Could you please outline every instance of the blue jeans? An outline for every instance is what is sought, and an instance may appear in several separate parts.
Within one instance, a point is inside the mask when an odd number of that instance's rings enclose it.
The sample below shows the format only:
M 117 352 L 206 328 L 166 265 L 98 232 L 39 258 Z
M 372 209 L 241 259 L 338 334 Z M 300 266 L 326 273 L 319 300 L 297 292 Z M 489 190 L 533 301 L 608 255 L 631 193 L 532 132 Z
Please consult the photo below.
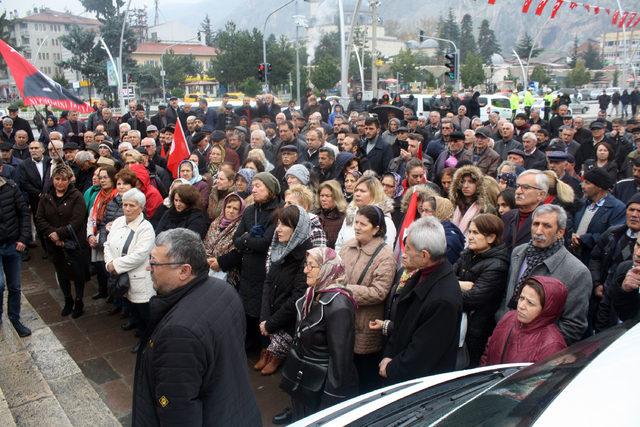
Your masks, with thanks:
M 4 296 L 5 281 L 8 287 L 8 317 L 10 321 L 20 321 L 21 295 L 21 254 L 16 249 L 16 242 L 12 243 L 6 243 L 0 244 L 0 261 L 4 274 L 0 274 L 0 299 Z M 2 305 L 0 302 L 0 316 L 2 313 Z

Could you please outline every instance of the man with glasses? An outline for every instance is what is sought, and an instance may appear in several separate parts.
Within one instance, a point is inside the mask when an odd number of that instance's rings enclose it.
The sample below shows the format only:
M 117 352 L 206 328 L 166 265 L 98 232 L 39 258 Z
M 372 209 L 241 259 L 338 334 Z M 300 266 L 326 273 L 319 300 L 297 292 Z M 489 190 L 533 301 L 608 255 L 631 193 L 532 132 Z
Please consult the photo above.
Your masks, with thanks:
M 536 170 L 528 170 L 523 172 L 518 176 L 516 181 L 515 200 L 516 208 L 508 212 L 502 217 L 504 225 L 503 240 L 509 251 L 517 246 L 528 242 L 531 238 L 531 213 L 543 202 L 547 195 L 549 186 L 548 180 L 542 171 Z
M 208 277 L 209 268 L 203 243 L 199 235 L 189 230 L 178 228 L 158 234 L 148 265 L 157 295 L 149 300 L 150 319 L 148 340 L 143 343 L 136 366 L 133 402 L 132 424 L 137 425 L 179 424 L 196 425 L 261 425 L 261 416 L 248 378 L 246 353 L 244 347 L 246 323 L 242 303 L 236 291 L 221 280 Z

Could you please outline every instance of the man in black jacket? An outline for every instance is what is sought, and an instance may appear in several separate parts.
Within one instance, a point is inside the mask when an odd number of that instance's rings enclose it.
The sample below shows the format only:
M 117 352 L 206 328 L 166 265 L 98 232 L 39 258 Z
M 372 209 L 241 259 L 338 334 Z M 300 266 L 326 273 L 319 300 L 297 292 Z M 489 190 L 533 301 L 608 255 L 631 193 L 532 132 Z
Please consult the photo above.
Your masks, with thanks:
M 459 346 L 460 325 L 462 313 L 462 295 L 458 281 L 446 257 L 446 240 L 443 227 L 433 216 L 417 220 L 409 227 L 404 254 L 402 259 L 405 270 L 417 271 L 407 282 L 399 298 L 393 324 L 393 332 L 384 352 L 384 357 L 379 366 L 379 374 L 393 383 L 454 370 Z
M 385 173 L 393 157 L 393 152 L 391 146 L 382 139 L 379 132 L 380 128 L 379 121 L 375 118 L 367 118 L 365 121 L 365 139 L 361 145 L 360 148 L 369 162 L 369 168 L 375 172 L 380 176 Z
M 27 247 L 31 240 L 31 223 L 29 213 L 29 208 L 17 184 L 11 180 L 0 177 L 0 262 L 5 275 L 0 274 L 0 315 L 2 311 L 2 305 L 5 282 L 8 289 L 8 317 L 20 337 L 25 337 L 31 335 L 31 330 L 21 323 L 20 318 L 21 296 L 21 267 L 22 259 L 21 254 Z M 0 158 L 0 173 L 3 167 L 3 162 Z
M 145 344 L 138 352 L 135 375 L 132 417 L 132 425 L 261 425 L 261 416 L 249 382 L 244 344 L 245 330 L 245 318 L 241 301 L 236 291 L 226 283 L 208 276 L 209 267 L 202 239 L 194 232 L 179 228 L 161 233 L 156 239 L 156 245 L 151 252 L 149 266 L 157 296 L 151 298 L 149 305 L 150 314 L 149 335 L 142 340 Z

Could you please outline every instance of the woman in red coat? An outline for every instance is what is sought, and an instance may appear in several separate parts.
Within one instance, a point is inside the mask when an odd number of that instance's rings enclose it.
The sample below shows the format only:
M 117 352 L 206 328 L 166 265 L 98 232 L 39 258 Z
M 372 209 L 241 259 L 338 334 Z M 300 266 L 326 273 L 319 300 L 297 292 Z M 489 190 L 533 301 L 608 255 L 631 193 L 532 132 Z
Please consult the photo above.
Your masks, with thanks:
M 481 361 L 482 366 L 506 363 L 519 363 L 530 362 L 534 363 L 567 347 L 567 345 L 556 324 L 564 309 L 568 291 L 565 285 L 555 278 L 543 276 L 533 276 L 525 281 L 520 294 L 516 310 L 511 310 L 502 317 L 489 340 Z

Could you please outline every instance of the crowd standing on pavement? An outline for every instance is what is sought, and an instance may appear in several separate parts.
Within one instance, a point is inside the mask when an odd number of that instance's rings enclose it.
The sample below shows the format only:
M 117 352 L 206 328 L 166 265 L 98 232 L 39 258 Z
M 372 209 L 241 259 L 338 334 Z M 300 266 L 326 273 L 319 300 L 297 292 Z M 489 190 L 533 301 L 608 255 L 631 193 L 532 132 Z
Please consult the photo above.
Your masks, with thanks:
M 8 295 L 8 317 L 21 337 L 31 332 L 20 320 L 20 263 L 30 261 L 29 248 L 39 244 L 53 265 L 64 300 L 61 316 L 82 317 L 85 285 L 95 273 L 99 292 L 89 297 L 110 304 L 110 314 L 124 317 L 122 329 L 138 335 L 133 414 L 134 424 L 185 423 L 260 425 L 260 414 L 248 382 L 247 355 L 259 355 L 253 368 L 263 375 L 281 374 L 281 388 L 291 396 L 291 407 L 274 416 L 273 423 L 284 424 L 380 386 L 437 373 L 498 363 L 535 362 L 640 312 L 640 124 L 635 112 L 637 89 L 615 98 L 623 106 L 606 111 L 612 101 L 602 97 L 598 118 L 588 124 L 571 115 L 563 99 L 548 102 L 543 114 L 535 105 L 506 118 L 490 111 L 487 122 L 479 119 L 478 93 L 441 93 L 424 117 L 415 116 L 415 98 L 388 97 L 368 102 L 357 92 L 346 107 L 308 91 L 302 106 L 281 107 L 270 93 L 233 108 L 225 97 L 219 109 L 201 99 L 198 109 L 172 98 L 150 118 L 140 103 L 130 101 L 127 113 L 118 118 L 104 101 L 83 121 L 74 110 L 57 115 L 47 110 L 36 140 L 27 121 L 11 106 L 0 133 L 0 253 Z M 168 159 L 177 124 L 183 127 L 190 153 L 173 171 Z M 387 117 L 370 112 L 380 104 L 394 104 Z

